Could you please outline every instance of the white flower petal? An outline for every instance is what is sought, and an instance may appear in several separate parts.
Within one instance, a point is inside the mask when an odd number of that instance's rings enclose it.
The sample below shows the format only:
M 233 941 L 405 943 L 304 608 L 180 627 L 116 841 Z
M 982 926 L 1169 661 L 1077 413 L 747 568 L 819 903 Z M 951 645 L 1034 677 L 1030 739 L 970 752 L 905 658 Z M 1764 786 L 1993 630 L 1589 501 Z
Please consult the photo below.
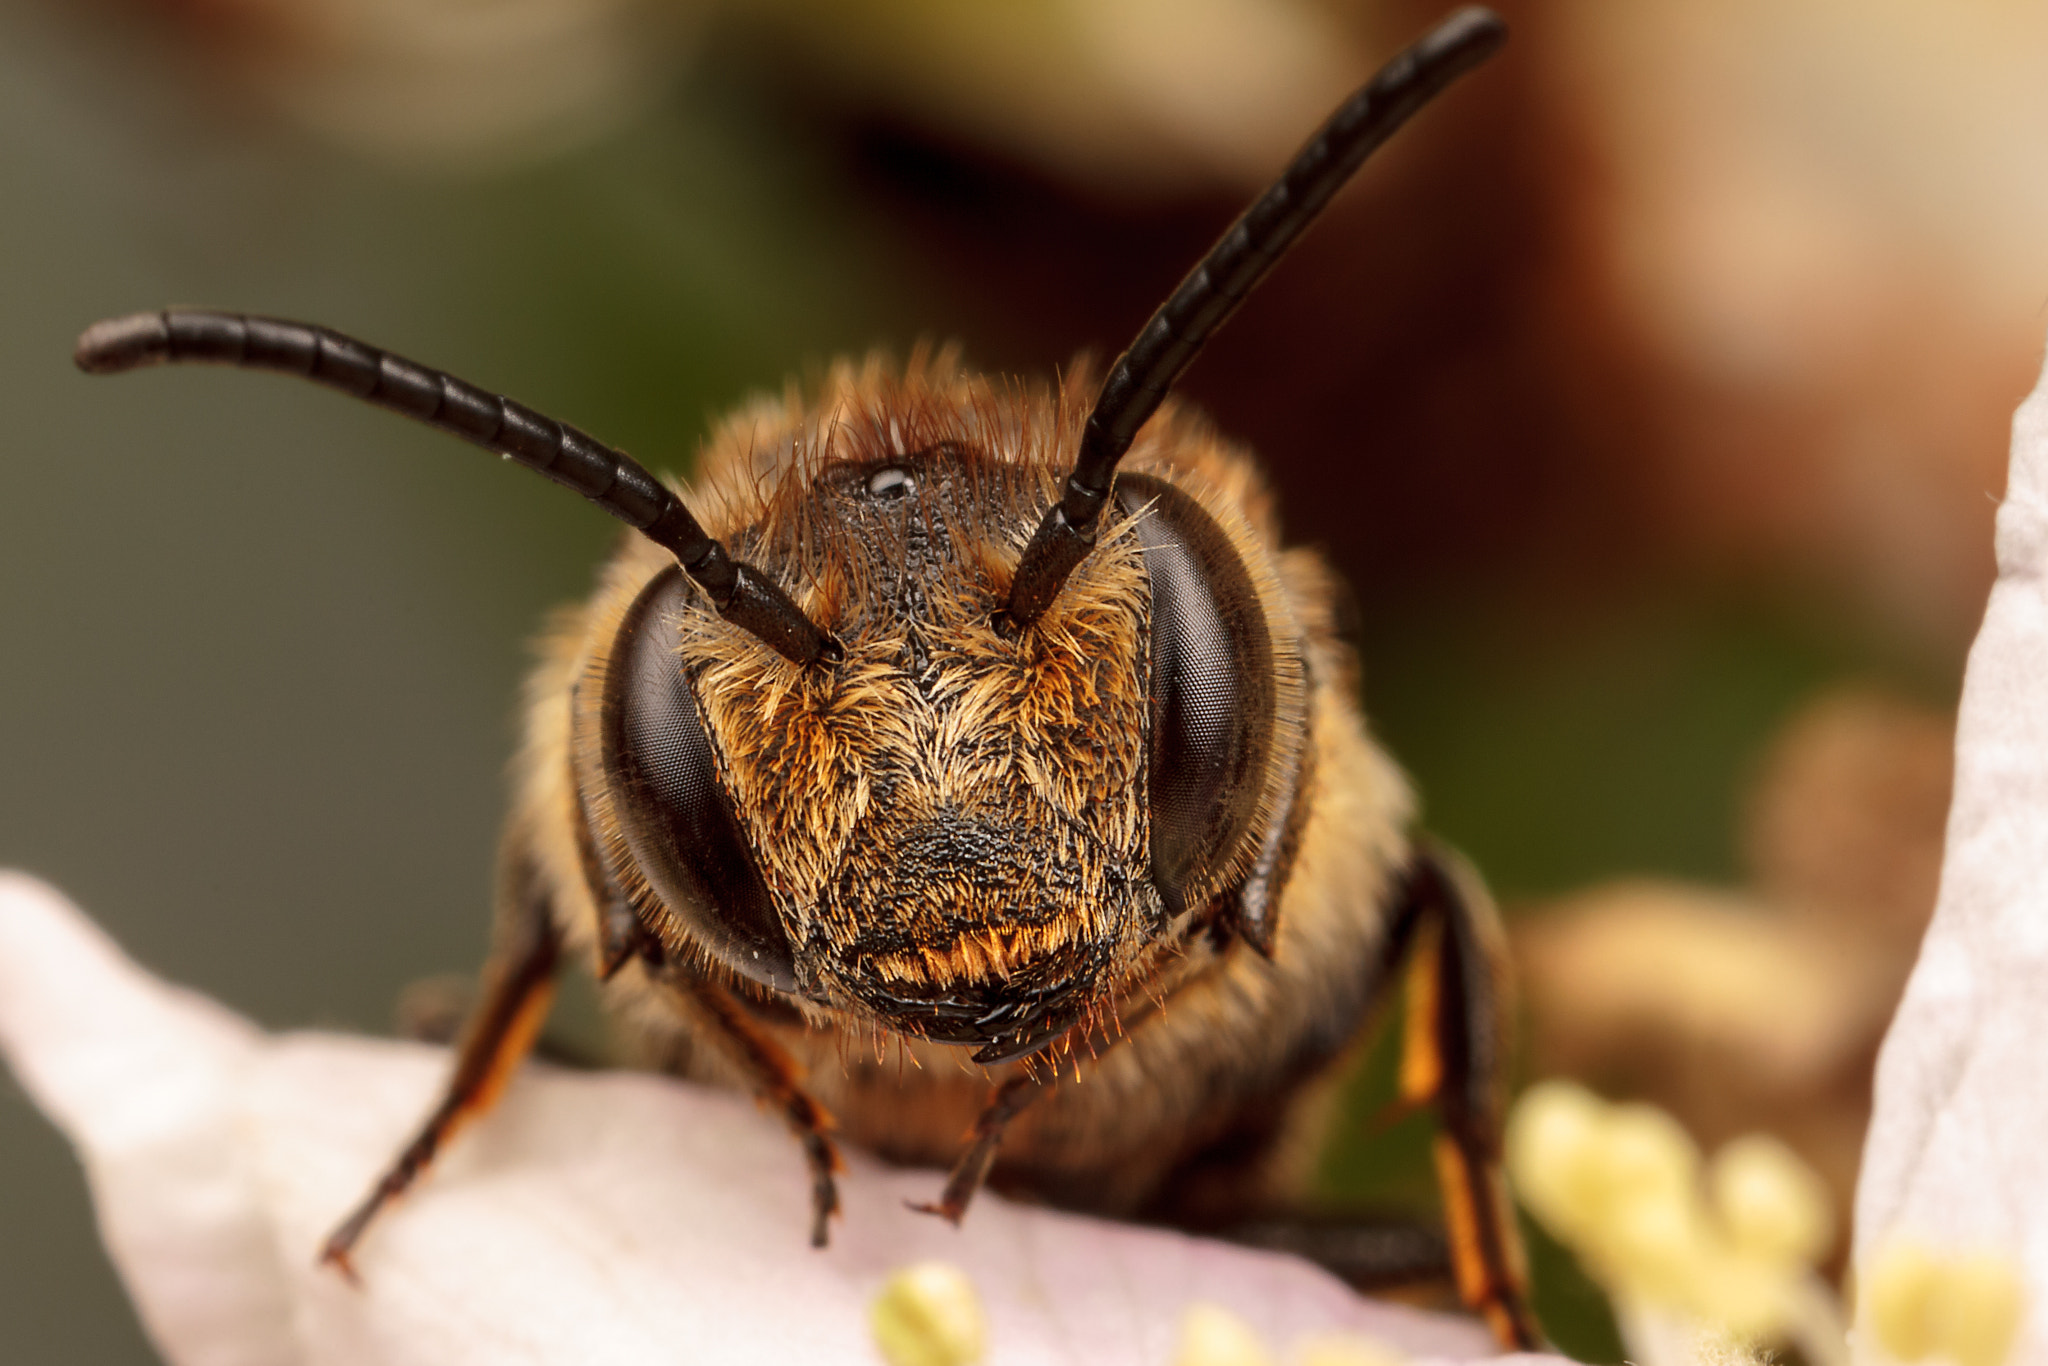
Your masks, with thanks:
M 780 1124 L 743 1098 L 647 1075 L 525 1068 L 489 1119 L 464 1132 L 417 1191 L 376 1225 L 357 1253 L 360 1288 L 313 1264 L 320 1241 L 381 1170 L 438 1093 L 448 1062 L 438 1048 L 319 1035 L 268 1038 L 214 1004 L 148 978 L 54 891 L 17 876 L 0 878 L 0 1050 L 83 1152 L 110 1245 L 159 1345 L 177 1366 L 265 1361 L 325 1366 L 486 1363 L 872 1362 L 867 1305 L 889 1272 L 911 1261 L 945 1259 L 970 1275 L 987 1305 L 991 1362 L 1166 1362 L 1184 1309 L 1197 1300 L 1228 1308 L 1281 1352 L 1310 1333 L 1361 1333 L 1422 1358 L 1472 1359 L 1492 1350 L 1475 1324 L 1362 1300 L 1318 1270 L 1293 1259 L 982 1198 L 960 1231 L 904 1207 L 934 1193 L 935 1173 L 895 1171 L 852 1153 L 831 1249 L 807 1248 L 807 1185 L 797 1150 Z
M 204 998 L 149 978 L 51 888 L 19 874 L 0 873 L 0 1047 L 28 1092 L 80 1150 L 94 1194 L 103 1235 L 154 1340 L 182 1366 L 235 1366 L 299 1361 L 273 1239 L 237 1099 L 262 1037 L 253 1026 Z
M 2033 1304 L 2048 1307 L 2048 941 L 2048 374 L 2015 416 L 2009 486 L 1997 522 L 1998 579 L 1968 664 L 1959 721 L 1956 778 L 1939 900 L 1922 951 L 1879 1060 L 1875 1107 L 1857 1200 L 1856 1259 L 1864 1267 L 1895 1236 L 1962 1249 L 2000 1249 L 2023 1260 Z M 2048 1362 L 2048 1315 L 2037 1311 L 2012 1360 Z M 1858 1359 L 1874 1360 L 1871 1344 L 1862 1342 Z

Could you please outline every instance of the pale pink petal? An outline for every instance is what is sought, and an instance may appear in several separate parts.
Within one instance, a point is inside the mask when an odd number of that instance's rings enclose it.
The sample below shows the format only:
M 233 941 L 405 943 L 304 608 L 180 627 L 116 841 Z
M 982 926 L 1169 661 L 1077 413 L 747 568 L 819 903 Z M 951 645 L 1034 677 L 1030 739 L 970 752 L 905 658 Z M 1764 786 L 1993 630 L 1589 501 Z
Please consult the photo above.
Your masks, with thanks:
M 904 1207 L 934 1194 L 934 1173 L 896 1171 L 852 1153 L 832 1248 L 807 1247 L 807 1184 L 796 1149 L 781 1125 L 744 1098 L 647 1075 L 526 1068 L 495 1112 L 453 1144 L 428 1181 L 377 1225 L 359 1251 L 360 1289 L 314 1264 L 320 1240 L 380 1171 L 436 1095 L 448 1061 L 439 1048 L 318 1035 L 267 1038 L 210 1002 L 149 979 L 55 892 L 19 877 L 0 880 L 0 1045 L 31 1091 L 83 1151 L 111 1246 L 159 1344 L 176 1365 L 259 1361 L 341 1366 L 487 1363 L 872 1362 L 866 1306 L 888 1272 L 909 1261 L 938 1257 L 962 1266 L 987 1301 L 992 1363 L 1166 1363 L 1185 1307 L 1206 1300 L 1240 1314 L 1279 1354 L 1304 1335 L 1338 1329 L 1366 1334 L 1427 1359 L 1487 1356 L 1491 1342 L 1474 1324 L 1363 1300 L 1318 1270 L 1287 1257 L 983 1199 L 960 1231 Z
M 264 1047 L 257 1029 L 211 1001 L 148 977 L 54 890 L 20 874 L 0 873 L 0 1050 L 29 1094 L 77 1146 L 92 1188 L 102 1233 L 152 1338 L 180 1366 L 247 1366 L 299 1362 L 279 1255 L 241 1103 L 248 1075 Z

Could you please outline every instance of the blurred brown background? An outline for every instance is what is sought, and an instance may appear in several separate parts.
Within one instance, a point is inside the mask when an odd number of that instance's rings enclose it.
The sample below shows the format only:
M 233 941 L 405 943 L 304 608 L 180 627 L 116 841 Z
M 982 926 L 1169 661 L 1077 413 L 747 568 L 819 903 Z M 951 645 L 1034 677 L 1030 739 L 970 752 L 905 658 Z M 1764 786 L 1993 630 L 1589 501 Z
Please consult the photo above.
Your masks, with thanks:
M 1043 374 L 1084 347 L 1112 353 L 1337 98 L 1446 8 L 1397 0 L 1069 0 L 1012 8 L 922 0 L 94 0 L 0 5 L 0 659 L 0 857 L 66 887 L 144 962 L 274 1025 L 382 1029 L 405 982 L 476 961 L 524 642 L 548 605 L 581 595 L 613 532 L 577 500 L 386 415 L 271 378 L 182 371 L 93 383 L 70 369 L 71 339 L 95 317 L 180 302 L 315 318 L 501 389 L 668 468 L 686 469 L 708 415 L 837 351 L 956 336 L 983 367 Z M 1193 369 L 1184 389 L 1268 459 L 1296 537 L 1326 546 L 1355 587 L 1370 714 L 1424 791 L 1430 825 L 1474 855 L 1516 915 L 1531 1005 L 1529 1064 L 1672 1105 L 1706 1142 L 1772 1125 L 1848 1188 L 1873 1049 L 1930 900 L 1945 798 L 1948 713 L 1991 570 L 1989 535 L 2010 412 L 2037 370 L 2048 293 L 2048 16 L 2031 4 L 1553 2 L 1507 5 L 1511 47 L 1388 148 Z M 10 1083 L 0 1082 L 0 1360 L 151 1360 L 96 1243 L 76 1164 Z M 1334 1193 L 1417 1199 L 1415 1134 L 1332 1153 Z M 1591 1296 L 1558 1270 L 1546 1306 L 1566 1347 L 1610 1353 Z

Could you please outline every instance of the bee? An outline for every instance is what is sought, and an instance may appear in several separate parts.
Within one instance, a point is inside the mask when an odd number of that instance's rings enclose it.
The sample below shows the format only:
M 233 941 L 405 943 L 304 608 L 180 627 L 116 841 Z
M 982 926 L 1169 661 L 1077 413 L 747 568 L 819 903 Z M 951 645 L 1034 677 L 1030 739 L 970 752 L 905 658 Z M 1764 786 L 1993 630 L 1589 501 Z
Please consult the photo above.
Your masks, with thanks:
M 1345 102 L 1202 260 L 1099 381 L 1084 363 L 1053 384 L 1001 381 L 967 371 L 952 350 L 837 364 L 814 390 L 748 404 L 712 433 L 692 488 L 672 489 L 621 452 L 510 400 L 319 326 L 233 314 L 166 310 L 88 328 L 75 356 L 93 374 L 171 362 L 210 362 L 297 374 L 451 432 L 581 493 L 632 528 L 589 601 L 552 630 L 529 688 L 523 750 L 501 857 L 496 942 L 442 1102 L 322 1253 L 342 1270 L 371 1222 L 493 1098 L 534 1041 L 564 960 L 591 962 L 615 1010 L 674 1072 L 750 1089 L 784 1115 L 809 1164 L 815 1245 L 836 1213 L 837 1136 L 897 1161 L 951 1168 L 929 1210 L 957 1222 L 985 1181 L 1074 1208 L 1200 1224 L 1272 1202 L 1286 1142 L 1408 963 L 1403 1097 L 1434 1108 L 1454 1278 L 1507 1346 L 1534 1346 L 1515 1222 L 1499 1169 L 1503 994 L 1500 936 L 1483 888 L 1455 857 L 1412 833 L 1413 797 L 1359 712 L 1356 663 L 1333 622 L 1334 581 L 1316 553 L 1282 548 L 1272 498 L 1254 461 L 1168 392 L 1200 349 L 1376 146 L 1505 38 L 1496 16 L 1465 9 L 1441 24 Z

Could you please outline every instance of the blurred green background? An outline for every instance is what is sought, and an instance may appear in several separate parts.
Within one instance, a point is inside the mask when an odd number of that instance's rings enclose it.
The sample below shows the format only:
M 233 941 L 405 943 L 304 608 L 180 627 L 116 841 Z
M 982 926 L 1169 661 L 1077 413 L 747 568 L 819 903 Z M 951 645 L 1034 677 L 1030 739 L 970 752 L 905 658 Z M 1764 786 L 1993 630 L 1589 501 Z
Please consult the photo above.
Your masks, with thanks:
M 429 44 L 391 56 L 359 36 L 391 15 L 346 2 L 12 4 L 0 16 L 0 859 L 65 888 L 144 964 L 274 1026 L 383 1030 L 406 982 L 476 963 L 526 643 L 547 608 L 583 595 L 615 532 L 579 501 L 436 435 L 306 386 L 226 372 L 165 372 L 92 382 L 71 369 L 70 342 L 94 318 L 179 302 L 316 319 L 501 390 L 669 469 L 686 471 L 710 415 L 837 353 L 953 336 L 981 366 L 1044 375 L 1083 348 L 1112 353 L 1308 126 L 1274 93 L 1360 75 L 1439 11 L 1426 5 L 1049 6 L 1029 32 L 982 32 L 944 4 L 553 7 L 635 58 L 630 71 L 499 105 L 568 41 L 496 36 L 444 82 Z M 1326 547 L 1354 585 L 1370 715 L 1424 792 L 1429 825 L 1473 855 L 1512 909 L 1624 872 L 1739 883 L 1741 799 L 1767 741 L 1798 707 L 1836 680 L 1876 678 L 1938 709 L 1949 704 L 1985 583 L 2004 422 L 2035 361 L 2044 272 L 1958 276 L 2008 235 L 1987 190 L 1983 233 L 1926 218 L 1939 140 L 1871 159 L 1859 112 L 1902 97 L 1950 111 L 1944 86 L 1878 92 L 1883 52 L 1850 51 L 1825 79 L 1785 85 L 1804 45 L 1831 51 L 1838 14 L 1815 2 L 1801 28 L 1738 5 L 1716 33 L 1730 51 L 1761 27 L 1777 63 L 1714 66 L 1672 5 L 1667 30 L 1594 21 L 1583 4 L 1523 14 L 1510 52 L 1392 147 L 1192 372 L 1184 390 L 1265 455 L 1296 535 Z M 0 1088 L 0 1361 L 153 1360 L 96 1241 L 78 1167 L 10 1080 Z M 1771 231 L 1714 208 L 1752 203 L 1756 177 L 1668 89 L 1735 98 L 1756 131 L 1840 171 Z M 1417 1198 L 1417 1134 L 1332 1156 L 1333 1188 L 1397 1202 Z M 1233 123 L 1172 83 L 1207 60 L 1246 74 L 1210 100 L 1251 110 Z M 1559 1310 L 1564 1345 L 1611 1355 L 1595 1315 Z M 1936 126 L 1988 159 L 1990 113 Z

